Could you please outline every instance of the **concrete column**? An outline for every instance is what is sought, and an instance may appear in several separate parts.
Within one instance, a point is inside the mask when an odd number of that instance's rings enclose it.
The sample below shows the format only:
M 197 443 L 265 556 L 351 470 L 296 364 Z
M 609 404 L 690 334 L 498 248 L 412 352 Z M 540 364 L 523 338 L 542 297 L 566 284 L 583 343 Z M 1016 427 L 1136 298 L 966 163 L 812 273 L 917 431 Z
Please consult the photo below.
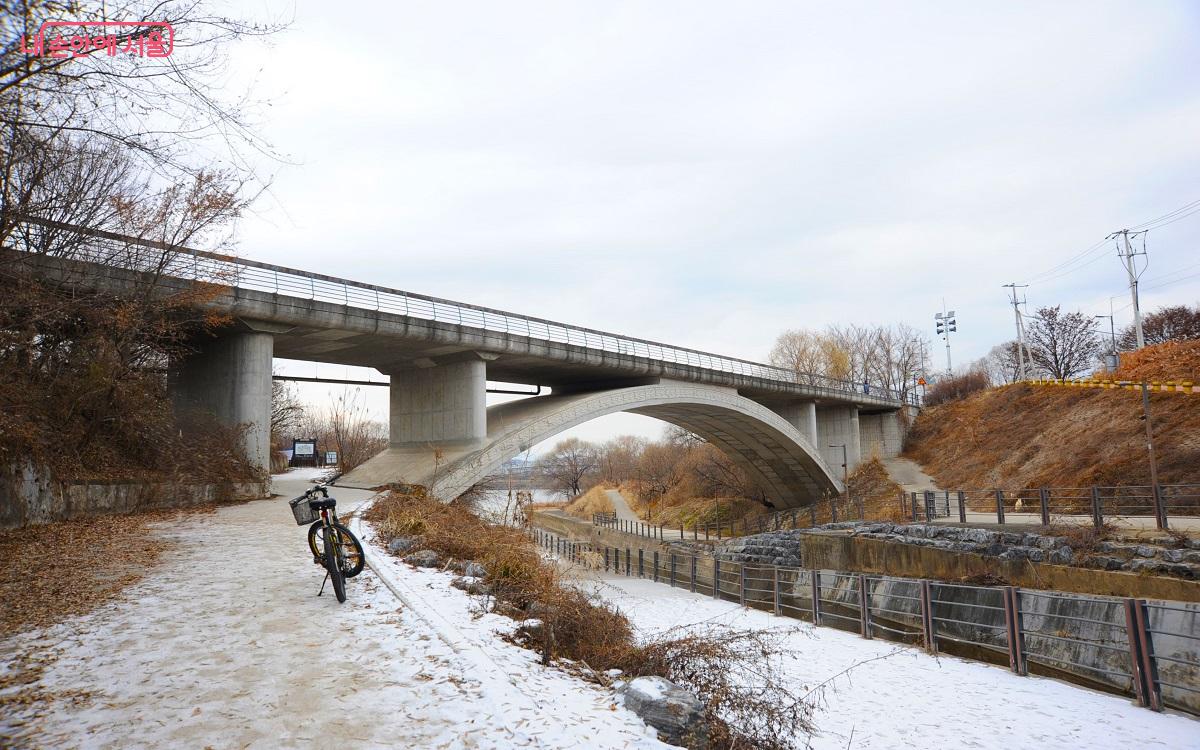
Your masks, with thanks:
M 818 447 L 818 435 L 816 409 L 816 403 L 812 401 L 797 401 L 769 407 L 787 421 L 809 440 L 814 447 Z
M 902 421 L 901 412 L 898 410 L 880 415 L 883 438 L 883 457 L 894 457 L 899 455 L 903 447 L 904 434 L 905 430 Z
M 849 443 L 847 447 L 848 465 L 849 472 L 853 472 L 856 467 L 860 464 L 862 459 L 861 436 L 860 420 L 857 406 L 849 406 L 849 413 L 850 426 L 849 433 Z
M 817 409 L 818 438 L 817 447 L 821 455 L 830 467 L 838 470 L 839 478 L 842 459 L 842 444 L 846 445 L 846 460 L 848 471 L 852 472 L 861 460 L 861 440 L 859 420 L 857 407 L 850 405 L 830 405 Z
M 198 351 L 174 365 L 170 382 L 173 401 L 178 412 L 194 410 L 209 412 L 225 425 L 244 425 L 243 446 L 246 457 L 252 465 L 268 473 L 270 468 L 270 436 L 273 335 L 255 331 L 227 332 L 217 338 L 198 342 Z
M 475 359 L 391 372 L 390 401 L 390 443 L 394 445 L 460 442 L 484 439 L 487 433 L 486 392 L 486 362 Z

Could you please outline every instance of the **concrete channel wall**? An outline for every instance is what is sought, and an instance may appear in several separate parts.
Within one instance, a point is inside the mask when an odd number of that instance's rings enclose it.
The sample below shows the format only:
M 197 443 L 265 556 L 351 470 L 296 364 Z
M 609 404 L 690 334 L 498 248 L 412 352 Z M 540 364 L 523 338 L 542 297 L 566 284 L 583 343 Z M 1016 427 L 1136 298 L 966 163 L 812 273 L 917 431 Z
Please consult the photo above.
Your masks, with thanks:
M 1006 666 L 1019 672 L 1045 675 L 1120 694 L 1134 695 L 1142 684 L 1140 675 L 1148 672 L 1163 705 L 1200 714 L 1200 603 L 1105 597 L 1003 586 L 982 586 L 849 571 L 844 568 L 785 566 L 713 559 L 710 551 L 684 543 L 655 540 L 595 526 L 559 513 L 538 512 L 532 520 L 539 540 L 589 550 L 588 563 L 626 574 L 639 576 L 783 615 L 873 637 L 925 646 L 941 652 Z M 1128 640 L 1130 633 L 1143 632 L 1153 656 L 1152 669 L 1137 666 L 1141 651 Z M 1130 622 L 1131 602 L 1145 615 L 1145 626 L 1140 630 Z M 1011 625 L 1008 619 L 1011 612 L 1019 613 Z M 1014 632 L 1018 648 L 1010 650 Z M 860 602 L 867 600 L 865 616 Z
M 96 515 L 168 508 L 177 508 L 266 497 L 270 495 L 268 482 L 234 482 L 212 483 L 178 482 L 58 482 L 25 468 L 10 481 L 0 481 L 0 528 L 16 528 Z

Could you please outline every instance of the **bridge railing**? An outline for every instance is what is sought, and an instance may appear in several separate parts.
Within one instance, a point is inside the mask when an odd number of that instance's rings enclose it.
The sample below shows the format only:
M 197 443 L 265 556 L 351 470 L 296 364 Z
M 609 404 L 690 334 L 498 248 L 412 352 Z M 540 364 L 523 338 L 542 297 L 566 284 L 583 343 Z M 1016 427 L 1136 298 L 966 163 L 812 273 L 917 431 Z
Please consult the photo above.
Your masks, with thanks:
M 773 381 L 812 386 L 839 395 L 853 393 L 901 404 L 920 405 L 916 391 L 900 391 L 808 373 L 801 373 L 770 365 L 606 332 L 305 271 L 80 227 L 30 219 L 23 221 L 19 240 L 28 246 L 17 248 L 37 253 L 40 243 L 38 232 L 79 232 L 96 240 L 75 251 L 74 258 L 136 271 L 149 271 L 176 278 L 218 284 L 416 318 L 593 349 L 633 357 L 639 357 Z

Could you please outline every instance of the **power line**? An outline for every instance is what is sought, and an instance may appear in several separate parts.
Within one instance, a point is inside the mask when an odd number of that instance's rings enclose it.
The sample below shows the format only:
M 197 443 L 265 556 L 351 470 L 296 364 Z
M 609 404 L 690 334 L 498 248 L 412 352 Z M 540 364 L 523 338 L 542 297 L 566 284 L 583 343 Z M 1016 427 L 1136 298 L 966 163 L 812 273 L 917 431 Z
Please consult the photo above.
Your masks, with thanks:
M 1109 237 L 1102 240 L 1062 262 L 1040 273 L 1027 277 L 1030 282 L 1045 283 L 1075 272 L 1085 266 L 1095 262 L 1104 256 L 1098 254 L 1105 246 Z M 1122 231 L 1137 232 L 1160 228 L 1200 212 L 1200 200 L 1195 200 L 1163 215 L 1130 227 Z

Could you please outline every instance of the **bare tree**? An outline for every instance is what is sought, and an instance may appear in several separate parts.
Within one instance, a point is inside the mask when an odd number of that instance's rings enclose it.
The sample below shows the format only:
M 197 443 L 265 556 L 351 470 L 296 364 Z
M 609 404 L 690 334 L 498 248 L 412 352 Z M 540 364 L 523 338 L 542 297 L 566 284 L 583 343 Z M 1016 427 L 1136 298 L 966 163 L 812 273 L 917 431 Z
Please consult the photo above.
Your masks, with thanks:
M 601 481 L 616 485 L 628 480 L 634 478 L 638 459 L 646 445 L 646 440 L 637 436 L 622 435 L 605 442 L 598 450 L 598 471 Z
M 285 381 L 273 380 L 271 395 L 271 444 L 277 449 L 283 448 L 288 435 L 295 435 L 297 428 L 302 424 L 305 410 L 293 385 Z
M 1068 379 L 1087 372 L 1095 365 L 1102 346 L 1093 326 L 1093 320 L 1079 312 L 1063 314 L 1060 306 L 1040 308 L 1028 331 L 1028 344 L 1032 360 L 1051 377 L 1058 379 Z
M 974 363 L 973 369 L 978 369 L 986 374 L 990 383 L 997 385 L 1016 382 L 1020 377 L 1020 359 L 1018 355 L 1018 342 L 1010 341 L 1003 344 L 994 346 L 984 357 Z M 1038 367 L 1032 363 L 1026 362 L 1027 373 L 1034 374 Z
M 586 478 L 595 472 L 599 462 L 598 452 L 595 446 L 585 441 L 572 437 L 559 442 L 552 450 L 541 458 L 537 464 L 538 471 L 548 484 L 548 488 L 569 497 L 578 496 L 583 490 Z
M 850 362 L 848 354 L 827 334 L 801 329 L 787 330 L 779 335 L 768 357 L 768 362 L 773 365 L 790 370 L 798 375 L 802 382 L 819 382 L 822 378 L 847 379 L 850 375 Z
M 330 438 L 338 453 L 338 468 L 344 473 L 352 470 L 388 447 L 388 431 L 386 426 L 370 418 L 369 412 L 361 396 L 361 389 L 345 390 L 331 401 L 327 424 Z
M 1200 340 L 1200 306 L 1190 308 L 1184 305 L 1165 306 L 1143 317 L 1144 340 L 1147 345 L 1176 340 Z M 1136 334 L 1132 325 L 1122 331 L 1119 336 L 1119 348 L 1128 351 L 1136 348 Z

